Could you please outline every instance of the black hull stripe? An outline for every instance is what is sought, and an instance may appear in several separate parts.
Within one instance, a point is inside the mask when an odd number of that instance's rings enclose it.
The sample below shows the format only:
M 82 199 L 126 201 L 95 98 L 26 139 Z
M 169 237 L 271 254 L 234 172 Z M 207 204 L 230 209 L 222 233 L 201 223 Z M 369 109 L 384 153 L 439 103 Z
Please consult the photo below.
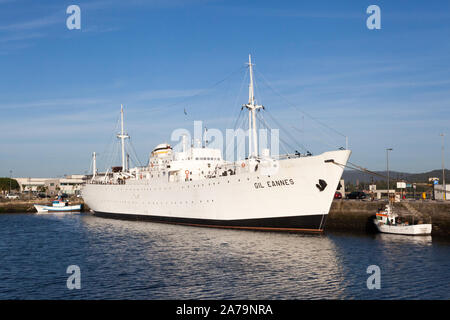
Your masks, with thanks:
M 292 232 L 322 232 L 326 221 L 327 215 L 317 215 L 295 216 L 271 218 L 251 219 L 229 220 L 204 219 L 184 218 L 145 215 L 123 214 L 101 212 L 94 212 L 95 216 L 110 218 L 140 221 L 148 221 L 160 223 L 166 223 L 202 227 L 224 228 L 269 231 Z

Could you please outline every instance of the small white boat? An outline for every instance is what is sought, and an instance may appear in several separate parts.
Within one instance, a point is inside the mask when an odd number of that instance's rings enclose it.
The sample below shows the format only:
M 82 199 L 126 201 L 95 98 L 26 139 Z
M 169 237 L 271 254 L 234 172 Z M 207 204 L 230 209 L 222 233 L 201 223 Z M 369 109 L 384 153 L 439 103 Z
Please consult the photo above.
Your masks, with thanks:
M 430 235 L 432 230 L 432 224 L 410 224 L 405 221 L 400 221 L 399 216 L 395 213 L 394 213 L 390 204 L 387 204 L 384 210 L 380 210 L 376 215 L 376 219 L 374 219 L 374 223 L 376 226 L 379 232 L 386 233 L 406 235 Z
M 68 201 L 63 200 L 60 196 L 58 199 L 53 201 L 51 205 L 42 205 L 34 204 L 35 209 L 36 207 L 37 213 L 39 213 L 68 212 L 77 212 L 81 211 L 82 204 L 74 205 L 69 205 Z

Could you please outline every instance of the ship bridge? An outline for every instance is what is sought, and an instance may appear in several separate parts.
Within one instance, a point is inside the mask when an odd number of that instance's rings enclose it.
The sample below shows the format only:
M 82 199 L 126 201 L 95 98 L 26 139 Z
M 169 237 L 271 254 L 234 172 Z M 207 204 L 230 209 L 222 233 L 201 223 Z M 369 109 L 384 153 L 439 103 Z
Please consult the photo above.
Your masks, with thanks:
M 169 173 L 169 181 L 190 181 L 203 179 L 209 176 L 215 175 L 216 169 L 223 161 L 220 149 L 202 148 L 194 148 L 194 147 L 182 152 L 178 152 L 174 154 L 173 159 L 170 164 Z

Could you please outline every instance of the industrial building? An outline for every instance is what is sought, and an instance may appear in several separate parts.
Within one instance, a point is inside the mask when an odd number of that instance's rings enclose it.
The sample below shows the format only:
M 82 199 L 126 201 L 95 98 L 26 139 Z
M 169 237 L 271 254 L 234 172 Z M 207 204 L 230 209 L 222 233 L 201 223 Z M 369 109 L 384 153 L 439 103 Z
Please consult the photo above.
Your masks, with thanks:
M 69 195 L 76 195 L 80 193 L 81 187 L 85 182 L 87 177 L 84 175 L 69 175 L 62 178 L 13 178 L 19 183 L 20 191 L 21 192 L 46 193 L 47 195 L 52 196 L 56 195 L 59 193 L 65 193 Z

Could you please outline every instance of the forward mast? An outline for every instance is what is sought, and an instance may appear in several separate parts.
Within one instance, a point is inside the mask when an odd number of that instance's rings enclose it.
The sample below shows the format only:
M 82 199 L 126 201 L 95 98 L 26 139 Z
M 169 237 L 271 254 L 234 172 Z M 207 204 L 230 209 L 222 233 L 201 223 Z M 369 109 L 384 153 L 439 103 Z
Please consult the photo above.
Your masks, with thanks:
M 248 103 L 243 106 L 248 109 L 249 113 L 249 158 L 258 158 L 258 144 L 256 124 L 256 110 L 265 107 L 256 104 L 256 100 L 254 94 L 253 71 L 253 65 L 251 59 L 251 55 L 249 55 L 249 62 L 248 62 L 250 78 L 249 91 L 249 99 Z
M 121 104 L 121 131 L 117 136 L 120 140 L 121 138 L 121 151 L 122 167 L 122 171 L 125 171 L 129 169 L 127 168 L 126 168 L 125 149 L 125 139 L 129 138 L 129 135 L 126 133 L 124 133 L 124 119 L 123 104 Z

